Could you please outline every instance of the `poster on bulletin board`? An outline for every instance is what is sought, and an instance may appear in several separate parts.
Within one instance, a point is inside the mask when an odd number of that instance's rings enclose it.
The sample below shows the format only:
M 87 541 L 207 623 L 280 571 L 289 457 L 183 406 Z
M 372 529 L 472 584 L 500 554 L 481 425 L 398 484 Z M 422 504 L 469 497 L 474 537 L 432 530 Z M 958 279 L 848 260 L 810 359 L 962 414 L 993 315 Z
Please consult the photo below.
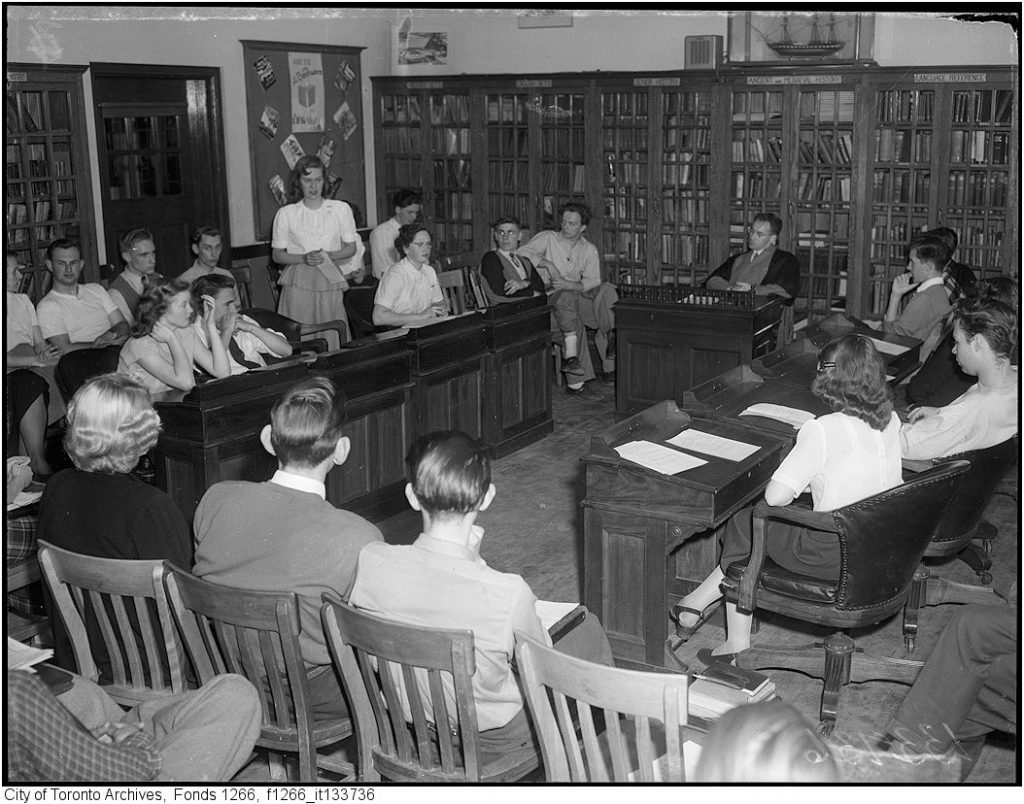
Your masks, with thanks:
M 305 154 L 318 155 L 325 166 L 325 196 L 350 203 L 358 226 L 366 226 L 364 130 L 360 74 L 360 47 L 312 45 L 308 44 L 242 40 L 245 73 L 249 140 L 253 190 L 256 240 L 269 242 L 276 210 L 287 203 L 292 167 Z

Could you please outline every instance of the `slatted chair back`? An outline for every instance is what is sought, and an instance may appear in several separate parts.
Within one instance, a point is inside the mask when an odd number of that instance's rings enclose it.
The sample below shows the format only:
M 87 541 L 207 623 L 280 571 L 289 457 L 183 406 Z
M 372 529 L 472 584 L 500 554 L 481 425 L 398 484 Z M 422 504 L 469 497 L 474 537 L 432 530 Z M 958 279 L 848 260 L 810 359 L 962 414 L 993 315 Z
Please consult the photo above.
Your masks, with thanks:
M 472 679 L 475 669 L 474 641 L 471 631 L 428 628 L 401 624 L 353 608 L 335 596 L 325 593 L 322 613 L 327 639 L 355 719 L 361 781 L 376 781 L 382 778 L 422 782 L 498 782 L 518 779 L 538 766 L 537 760 L 507 757 L 485 766 L 481 761 L 477 718 Z
M 680 727 L 687 725 L 688 677 L 683 675 L 636 671 L 611 667 L 572 657 L 522 635 L 517 637 L 516 655 L 525 695 L 541 747 L 548 782 L 685 782 L 683 742 Z
M 466 312 L 466 308 L 465 277 L 461 269 L 440 271 L 437 275 L 439 285 L 446 300 L 450 314 L 455 315 L 460 315 Z
M 38 561 L 70 639 L 80 676 L 99 682 L 99 665 L 109 660 L 113 683 L 103 688 L 119 703 L 131 705 L 157 697 L 184 692 L 186 675 L 183 649 L 172 619 L 163 586 L 164 562 L 157 560 L 122 560 L 89 556 L 65 550 L 40 539 Z M 90 643 L 90 632 L 101 634 L 102 646 Z
M 315 722 L 311 713 L 307 678 L 298 640 L 300 625 L 297 597 L 293 592 L 282 593 L 231 588 L 206 581 L 172 566 L 164 579 L 169 603 L 200 681 L 204 684 L 217 674 L 232 673 L 244 676 L 255 686 L 260 698 L 263 722 L 257 745 L 275 751 L 298 753 L 300 782 L 316 782 L 318 759 L 315 748 L 336 742 L 352 734 L 349 718 Z M 347 766 L 337 772 L 352 773 L 353 767 Z
M 239 301 L 239 306 L 243 309 L 253 307 L 251 286 L 253 281 L 252 276 L 253 272 L 249 264 L 248 260 L 233 260 L 231 266 L 230 271 L 236 283 L 236 290 Z

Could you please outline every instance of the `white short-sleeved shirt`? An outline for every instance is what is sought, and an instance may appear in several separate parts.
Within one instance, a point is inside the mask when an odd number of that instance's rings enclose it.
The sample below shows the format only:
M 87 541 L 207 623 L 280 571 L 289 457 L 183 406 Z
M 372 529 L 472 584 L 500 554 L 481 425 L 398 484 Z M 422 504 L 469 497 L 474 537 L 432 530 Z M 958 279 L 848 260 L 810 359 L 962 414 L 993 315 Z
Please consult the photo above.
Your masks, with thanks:
M 444 297 L 433 268 L 427 263 L 418 268 L 406 258 L 389 268 L 382 278 L 375 295 L 374 302 L 396 313 L 416 315 L 426 313 L 433 304 L 444 304 Z
M 310 209 L 302 201 L 279 208 L 274 220 L 272 235 L 272 248 L 285 250 L 291 254 L 303 254 L 320 249 L 331 251 L 338 251 L 344 243 L 354 243 L 359 239 L 352 211 L 347 203 L 331 199 L 324 199 L 319 209 Z
M 281 357 L 251 332 L 243 331 L 236 331 L 232 339 L 241 351 L 244 359 L 262 366 L 267 365 L 263 355 L 271 355 L 277 357 Z M 231 375 L 242 374 L 251 369 L 237 362 L 229 349 L 228 354 Z M 209 344 L 206 331 L 202 321 L 198 320 L 192 324 L 196 332 L 196 336 L 203 345 L 209 347 Z M 247 316 L 240 316 L 241 319 L 258 326 L 255 320 Z M 282 333 L 268 329 L 267 331 L 284 338 Z
M 806 422 L 799 431 L 795 446 L 771 478 L 784 485 L 797 496 L 810 487 L 815 511 L 831 511 L 894 487 L 902 483 L 902 468 L 899 437 L 900 421 L 894 412 L 884 431 L 874 429 L 858 418 L 837 412 Z
M 169 346 L 154 339 L 151 334 L 137 338 L 130 338 L 121 349 L 117 371 L 139 382 L 152 394 L 162 393 L 173 388 L 147 371 L 139 362 L 142 357 L 152 355 L 160 358 L 173 370 L 173 360 Z M 179 339 L 190 362 L 193 362 L 196 342 L 195 329 L 191 326 L 173 330 Z
M 78 286 L 76 296 L 51 290 L 37 305 L 37 314 L 43 338 L 67 334 L 72 343 L 89 343 L 111 328 L 109 315 L 118 312 L 117 307 L 106 290 L 101 285 L 93 283 Z
M 36 311 L 27 295 L 7 291 L 6 296 L 7 307 L 6 320 L 6 343 L 5 348 L 7 352 L 15 347 L 25 343 L 34 346 L 33 328 L 39 326 Z
M 370 235 L 370 245 L 372 264 L 372 273 L 375 278 L 380 279 L 390 266 L 398 262 L 400 258 L 395 246 L 395 241 L 400 230 L 400 224 L 393 217 L 374 228 Z

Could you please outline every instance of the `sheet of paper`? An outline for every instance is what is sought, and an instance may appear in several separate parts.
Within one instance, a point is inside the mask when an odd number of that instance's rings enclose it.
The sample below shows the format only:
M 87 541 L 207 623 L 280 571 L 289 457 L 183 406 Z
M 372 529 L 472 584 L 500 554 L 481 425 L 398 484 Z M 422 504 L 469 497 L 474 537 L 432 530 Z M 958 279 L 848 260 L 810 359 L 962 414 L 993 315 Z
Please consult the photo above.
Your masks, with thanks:
M 647 441 L 632 441 L 617 447 L 616 451 L 621 457 L 663 474 L 672 475 L 706 464 L 706 461 L 676 450 Z
M 12 511 L 35 502 L 42 496 L 42 490 L 36 491 L 27 491 L 23 490 L 12 501 L 7 504 L 6 511 Z
M 7 658 L 8 668 L 26 670 L 34 672 L 33 666 L 49 659 L 53 656 L 53 650 L 48 648 L 44 649 L 36 648 L 8 637 L 7 642 L 8 654 Z
M 758 451 L 758 446 L 722 437 L 690 428 L 683 431 L 671 439 L 667 439 L 668 443 L 683 449 L 726 459 L 732 461 L 741 461 Z
M 317 266 L 323 276 L 332 282 L 337 282 L 340 278 L 341 282 L 340 290 L 345 290 L 350 287 L 341 270 L 328 254 L 326 251 L 322 251 L 322 262 Z
M 909 347 L 904 346 L 873 338 L 869 338 L 879 352 L 885 354 L 896 356 L 903 354 L 909 350 Z
M 805 422 L 815 418 L 814 414 L 800 409 L 768 403 L 757 403 L 742 411 L 739 415 L 757 416 L 774 419 L 790 425 L 795 429 L 799 429 Z
M 535 603 L 535 611 L 543 626 L 548 629 L 580 605 L 577 601 L 572 603 L 538 600 Z

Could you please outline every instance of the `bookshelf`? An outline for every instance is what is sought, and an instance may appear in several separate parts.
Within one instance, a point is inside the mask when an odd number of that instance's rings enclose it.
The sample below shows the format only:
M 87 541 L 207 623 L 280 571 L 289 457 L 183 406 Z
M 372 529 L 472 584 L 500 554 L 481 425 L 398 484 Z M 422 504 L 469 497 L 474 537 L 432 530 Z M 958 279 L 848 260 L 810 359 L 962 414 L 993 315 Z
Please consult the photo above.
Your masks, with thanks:
M 728 256 L 745 249 L 746 228 L 756 212 L 773 212 L 783 220 L 781 247 L 797 254 L 803 274 L 797 312 L 816 318 L 838 308 L 860 317 L 882 314 L 891 279 L 905 267 L 905 246 L 915 231 L 947 224 L 961 235 L 958 257 L 984 276 L 1015 271 L 1019 261 L 1019 181 L 1017 69 L 1013 67 L 928 68 L 928 73 L 858 65 L 749 66 L 651 73 L 597 73 L 373 78 L 379 214 L 397 187 L 421 187 L 425 214 L 441 255 L 492 248 L 488 224 L 500 215 L 515 214 L 529 233 L 557 225 L 557 208 L 568 199 L 584 199 L 594 213 L 585 235 L 599 248 L 606 278 L 621 284 L 698 284 Z
M 37 302 L 48 285 L 45 258 L 46 249 L 52 240 L 62 237 L 77 239 L 82 243 L 82 254 L 86 262 L 86 281 L 98 281 L 99 273 L 92 227 L 92 196 L 85 138 L 82 74 L 86 68 L 66 66 L 53 70 L 36 66 L 8 64 L 5 117 L 6 139 L 6 212 L 5 243 L 7 250 L 15 252 L 21 263 L 31 269 L 25 290 Z

